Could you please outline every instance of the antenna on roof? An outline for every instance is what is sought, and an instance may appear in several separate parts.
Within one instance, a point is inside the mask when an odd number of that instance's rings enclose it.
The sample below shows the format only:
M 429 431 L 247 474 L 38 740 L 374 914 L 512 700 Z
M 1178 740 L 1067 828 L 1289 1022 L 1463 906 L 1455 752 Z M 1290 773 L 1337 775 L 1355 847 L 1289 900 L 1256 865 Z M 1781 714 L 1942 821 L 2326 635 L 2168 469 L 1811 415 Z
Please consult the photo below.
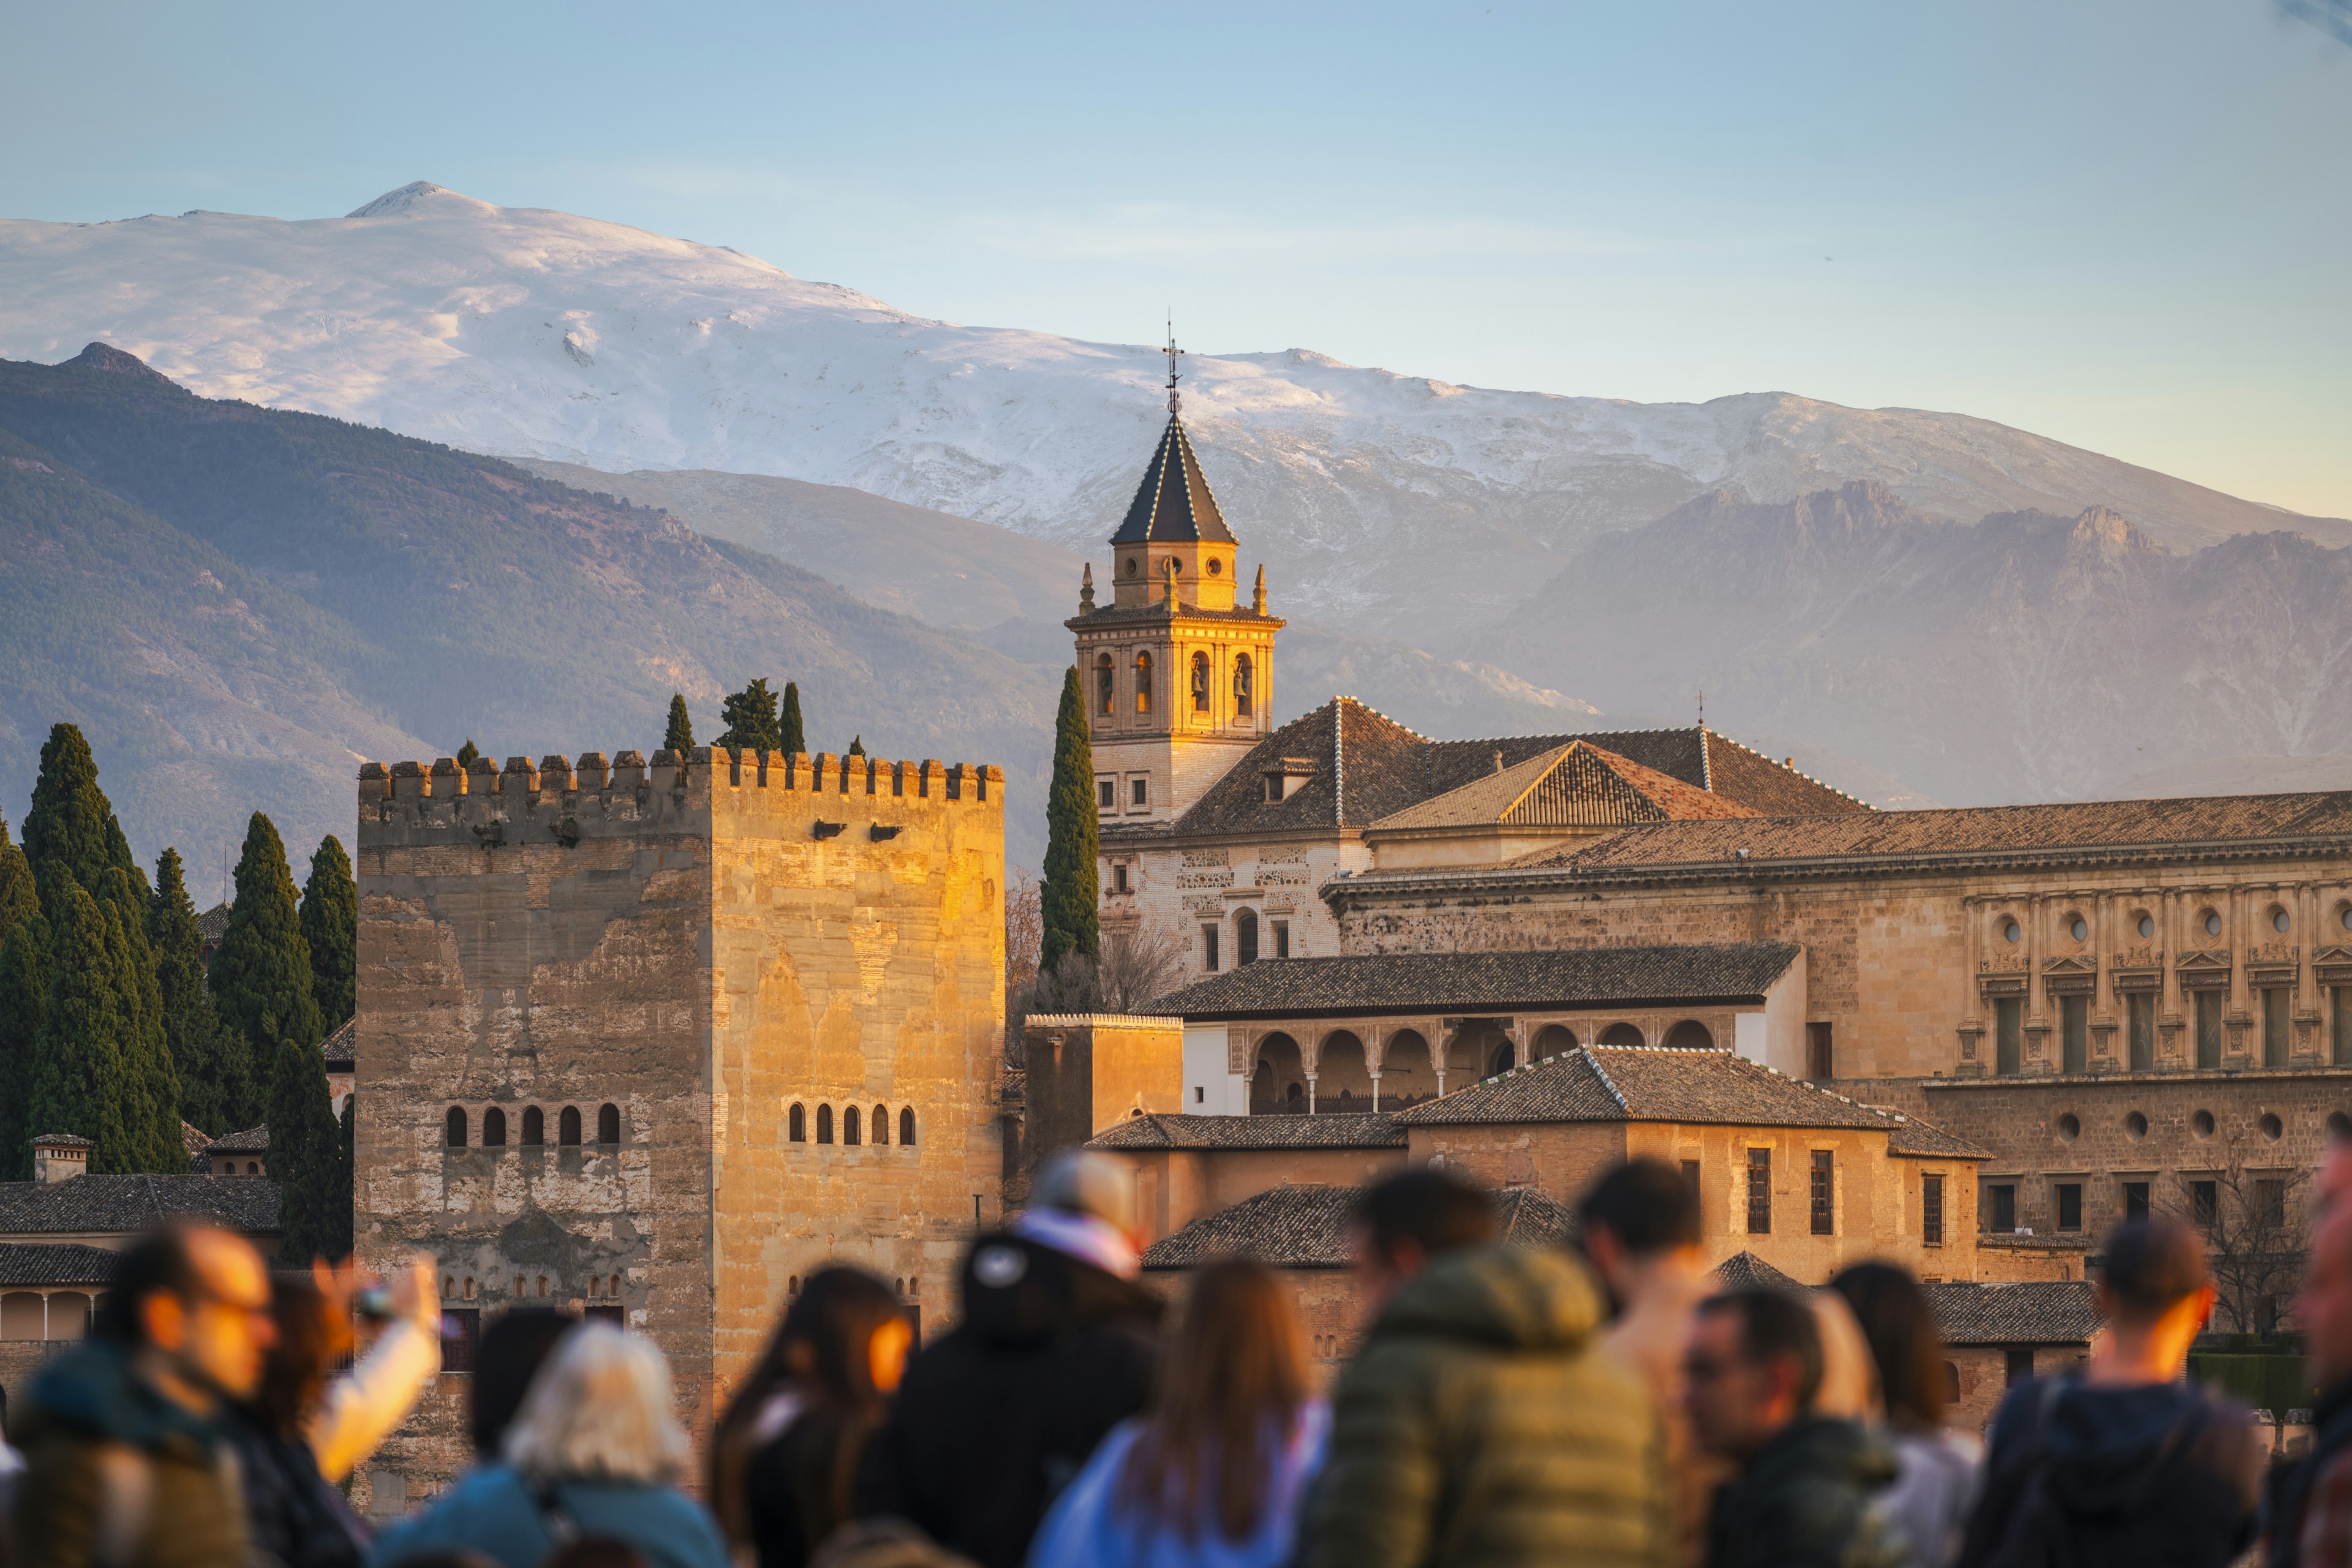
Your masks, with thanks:
M 1168 342 L 1162 352 L 1169 356 L 1169 377 L 1167 384 L 1169 412 L 1173 416 L 1179 412 L 1181 397 L 1177 388 L 1180 378 L 1177 370 L 1177 360 L 1184 353 L 1177 347 L 1172 330 L 1172 307 L 1168 314 Z

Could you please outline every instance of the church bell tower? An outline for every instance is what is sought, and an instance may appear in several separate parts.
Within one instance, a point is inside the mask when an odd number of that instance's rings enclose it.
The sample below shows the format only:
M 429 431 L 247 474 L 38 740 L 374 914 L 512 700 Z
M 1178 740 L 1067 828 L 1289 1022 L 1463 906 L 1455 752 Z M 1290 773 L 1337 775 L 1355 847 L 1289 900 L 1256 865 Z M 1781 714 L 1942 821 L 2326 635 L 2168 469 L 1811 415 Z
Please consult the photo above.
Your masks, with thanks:
M 1076 636 L 1077 667 L 1087 700 L 1099 819 L 1105 824 L 1166 822 L 1180 815 L 1270 731 L 1275 635 L 1286 623 L 1267 614 L 1262 565 L 1247 606 L 1239 603 L 1235 541 L 1199 466 L 1181 418 L 1177 349 L 1171 335 L 1168 422 L 1125 520 L 1110 540 L 1111 604 L 1097 608 L 1090 564 L 1085 576 L 1078 616 L 1066 623 Z

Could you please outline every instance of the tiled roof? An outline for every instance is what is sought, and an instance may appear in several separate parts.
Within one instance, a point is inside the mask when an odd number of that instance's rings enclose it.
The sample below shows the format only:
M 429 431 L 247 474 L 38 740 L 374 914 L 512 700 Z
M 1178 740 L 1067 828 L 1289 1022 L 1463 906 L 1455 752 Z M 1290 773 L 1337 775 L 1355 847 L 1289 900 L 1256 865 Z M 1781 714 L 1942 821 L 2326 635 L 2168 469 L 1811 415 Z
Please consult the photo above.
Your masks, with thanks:
M 1192 1019 L 1256 1018 L 1309 1013 L 1444 1012 L 1452 1010 L 1678 1000 L 1759 998 L 1794 963 L 1801 949 L 1790 942 L 1740 943 L 1268 960 L 1244 964 L 1154 1000 L 1152 1012 Z
M 1150 1247 L 1142 1257 L 1146 1268 L 1183 1268 L 1225 1256 L 1244 1255 L 1278 1268 L 1347 1268 L 1354 1261 L 1347 1230 L 1348 1215 L 1360 1189 L 1321 1184 L 1293 1184 L 1275 1187 L 1194 1222 Z M 1496 1195 L 1501 1239 L 1531 1247 L 1559 1245 L 1574 1234 L 1573 1214 L 1564 1206 L 1531 1189 L 1512 1189 Z
M 224 901 L 207 910 L 197 917 L 197 925 L 200 936 L 205 941 L 216 943 L 225 937 L 229 922 L 232 905 Z
M 180 1124 L 181 1134 L 184 1149 L 194 1168 L 201 1171 L 206 1168 L 204 1163 L 205 1154 L 211 1142 L 209 1136 L 184 1119 Z
M 1644 822 L 1755 816 L 1752 808 L 1580 740 L 1545 752 L 1380 819 L 1368 831 L 1389 832 L 1507 825 L 1524 827 L 1605 827 Z
M 1715 1289 L 1726 1292 L 1752 1289 L 1760 1289 L 1787 1293 L 1801 1293 L 1805 1288 L 1793 1279 L 1749 1251 L 1742 1250 L 1722 1263 L 1713 1272 Z
M 53 1184 L 21 1182 L 0 1184 L 0 1237 L 66 1233 L 125 1234 L 146 1230 L 173 1216 L 190 1217 L 249 1233 L 274 1232 L 279 1228 L 279 1192 L 277 1184 L 264 1177 L 90 1173 Z
M 226 1135 L 207 1144 L 204 1152 L 225 1154 L 266 1152 L 269 1144 L 267 1123 L 249 1130 Z
M 322 1044 L 322 1051 L 330 1071 L 352 1069 L 355 1062 L 356 1017 L 354 1016 L 331 1034 Z
M 121 1254 L 113 1249 L 84 1244 L 26 1243 L 0 1243 L 0 1287 L 104 1285 L 114 1279 Z
M 68 1133 L 55 1132 L 36 1135 L 31 1142 L 35 1147 L 46 1146 L 89 1149 L 96 1146 L 93 1140 Z
M 1980 1161 L 1992 1161 L 1994 1153 L 1919 1119 L 1879 1107 L 1871 1107 L 1898 1124 L 1889 1134 L 1888 1150 L 1891 1154 L 1927 1158 L 1952 1158 Z
M 1748 1126 L 1874 1129 L 1894 1133 L 1905 1125 L 1892 1116 L 1722 1050 L 1583 1046 L 1394 1113 L 1404 1126 L 1580 1121 L 1647 1121 Z
M 1966 1282 L 1925 1284 L 1940 1336 L 1948 1345 L 2016 1344 L 2085 1344 L 2098 1327 L 2091 1285 L 2085 1281 L 2034 1281 L 1997 1284 Z
M 1109 542 L 1115 546 L 1148 542 L 1236 542 L 1202 474 L 1180 418 L 1172 414 L 1124 521 Z
M 1407 1133 L 1386 1114 L 1319 1114 L 1312 1115 L 1273 1114 L 1258 1116 L 1159 1114 L 1128 1118 L 1093 1140 L 1088 1147 L 1119 1151 L 1182 1150 L 1186 1151 L 1402 1148 L 1408 1142 Z

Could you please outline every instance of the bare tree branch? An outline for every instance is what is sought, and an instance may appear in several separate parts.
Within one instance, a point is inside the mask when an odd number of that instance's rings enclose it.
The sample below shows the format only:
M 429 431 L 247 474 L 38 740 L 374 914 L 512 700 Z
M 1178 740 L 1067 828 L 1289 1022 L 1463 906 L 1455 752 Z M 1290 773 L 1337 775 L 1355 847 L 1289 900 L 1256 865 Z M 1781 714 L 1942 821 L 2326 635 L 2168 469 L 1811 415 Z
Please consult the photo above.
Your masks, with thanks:
M 2199 1231 L 2206 1240 L 2209 1267 L 2217 1293 L 2217 1314 L 2228 1329 L 2240 1332 L 2268 1332 L 2277 1325 L 2281 1306 L 2299 1283 L 2305 1258 L 2305 1194 L 2312 1178 L 2309 1169 L 2260 1163 L 2234 1136 L 2206 1171 L 2176 1173 L 2173 1190 L 2155 1208 Z

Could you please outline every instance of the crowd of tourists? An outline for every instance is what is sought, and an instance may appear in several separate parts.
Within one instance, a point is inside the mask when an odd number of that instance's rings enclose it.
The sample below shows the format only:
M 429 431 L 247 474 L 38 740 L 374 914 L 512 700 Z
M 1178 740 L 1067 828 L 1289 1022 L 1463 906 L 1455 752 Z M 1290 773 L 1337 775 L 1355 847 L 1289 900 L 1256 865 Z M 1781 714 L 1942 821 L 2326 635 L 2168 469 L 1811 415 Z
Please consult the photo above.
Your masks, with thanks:
M 1243 1258 L 1202 1266 L 1172 1305 L 1141 1282 L 1131 1179 L 1115 1162 L 1074 1153 L 1042 1171 L 1025 1212 L 968 1252 L 957 1325 L 919 1352 L 894 1291 L 863 1270 L 835 1266 L 809 1278 L 711 1429 L 698 1475 L 662 1354 L 647 1337 L 554 1310 L 517 1306 L 487 1327 L 468 1385 L 473 1467 L 417 1510 L 373 1532 L 348 1503 L 349 1479 L 411 1411 L 437 1368 L 438 1292 L 423 1261 L 383 1283 L 326 1266 L 273 1276 L 246 1240 L 215 1228 L 171 1228 L 130 1249 L 89 1342 L 49 1363 L 18 1401 L 0 1456 L 8 1568 L 1401 1568 L 1412 1565 L 1647 1564 L 1661 1568 L 2168 1568 L 2352 1563 L 2352 1151 L 2335 1151 L 2316 1186 L 2301 1320 L 2320 1403 L 2309 1451 L 2273 1462 L 2245 1410 L 2183 1375 L 2215 1299 L 2199 1235 L 2160 1217 L 2129 1223 L 2105 1239 L 2095 1293 L 2103 1325 L 2083 1365 L 2011 1387 L 1982 1440 L 1952 1423 L 1946 1365 L 1927 1292 L 1899 1267 L 1862 1262 L 1815 1290 L 1710 1288 L 1696 1194 L 1676 1167 L 1638 1159 L 1604 1172 L 1580 1201 L 1573 1248 L 1506 1245 L 1491 1194 L 1437 1168 L 1397 1173 L 1360 1193 L 1350 1215 L 1364 1323 L 1352 1355 L 1318 1394 L 1291 1293 L 1276 1272 Z

